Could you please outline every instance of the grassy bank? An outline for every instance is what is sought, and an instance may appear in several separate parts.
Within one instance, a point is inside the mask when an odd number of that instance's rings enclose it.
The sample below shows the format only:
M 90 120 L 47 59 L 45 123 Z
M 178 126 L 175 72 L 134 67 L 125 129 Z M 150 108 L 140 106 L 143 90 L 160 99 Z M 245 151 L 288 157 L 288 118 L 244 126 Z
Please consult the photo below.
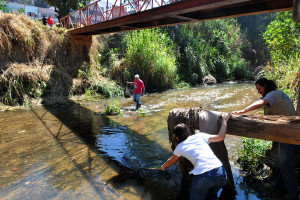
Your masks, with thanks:
M 75 40 L 66 30 L 55 27 L 51 28 L 43 25 L 38 21 L 34 21 L 23 15 L 18 15 L 1 13 L 0 18 L 0 102 L 4 105 L 14 106 L 21 105 L 29 106 L 44 103 L 49 104 L 63 102 L 70 98 L 77 95 L 82 96 L 98 95 L 100 97 L 108 97 L 122 95 L 122 88 L 109 79 L 103 76 L 100 63 L 97 61 L 101 44 L 96 38 L 93 38 L 89 55 L 79 55 L 79 45 L 77 45 Z

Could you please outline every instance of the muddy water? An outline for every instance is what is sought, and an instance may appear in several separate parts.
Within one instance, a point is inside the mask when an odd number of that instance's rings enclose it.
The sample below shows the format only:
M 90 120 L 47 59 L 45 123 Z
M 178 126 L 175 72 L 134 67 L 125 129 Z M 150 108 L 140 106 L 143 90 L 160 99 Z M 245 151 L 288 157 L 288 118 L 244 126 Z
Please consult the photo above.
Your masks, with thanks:
M 106 101 L 98 102 L 75 102 L 65 105 L 47 107 L 22 111 L 0 113 L 0 199 L 144 199 L 175 199 L 180 187 L 180 174 L 178 169 L 175 165 L 165 172 L 158 170 L 159 166 L 172 154 L 168 140 L 167 122 L 166 121 L 169 111 L 176 108 L 201 106 L 205 109 L 228 112 L 242 108 L 258 99 L 258 95 L 253 84 L 223 84 L 216 86 L 203 86 L 186 90 L 177 90 L 156 94 L 148 94 L 141 98 L 142 106 L 140 112 L 128 111 L 121 116 L 108 116 L 102 115 Z M 232 167 L 238 193 L 235 199 L 262 199 L 256 193 L 245 186 L 239 172 L 232 163 Z M 232 162 L 236 149 L 240 142 L 240 137 L 227 135 L 225 142 Z M 135 106 L 131 99 L 118 99 L 122 108 L 132 110 Z

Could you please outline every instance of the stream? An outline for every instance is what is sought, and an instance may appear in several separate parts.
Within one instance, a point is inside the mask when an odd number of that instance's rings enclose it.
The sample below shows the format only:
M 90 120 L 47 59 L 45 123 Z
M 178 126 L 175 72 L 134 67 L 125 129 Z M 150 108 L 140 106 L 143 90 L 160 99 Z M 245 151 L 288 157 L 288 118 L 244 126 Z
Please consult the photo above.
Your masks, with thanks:
M 227 112 L 241 109 L 255 101 L 260 97 L 255 88 L 253 83 L 228 83 L 211 86 L 202 86 L 181 90 L 171 90 L 161 93 L 151 93 L 141 97 L 142 106 L 139 112 L 133 111 L 135 105 L 131 98 L 118 98 L 121 108 L 129 110 L 120 116 L 108 116 L 103 114 L 106 104 L 114 99 L 105 100 L 96 102 L 84 101 L 71 102 L 65 105 L 47 106 L 11 112 L 0 112 L 0 199 L 15 200 L 31 199 L 117 199 L 168 200 L 176 199 L 180 188 L 180 172 L 177 166 L 172 166 L 164 172 L 159 170 L 160 166 L 172 153 L 168 139 L 167 118 L 170 111 L 175 108 L 194 107 L 202 106 L 204 109 Z M 244 181 L 238 168 L 234 163 L 234 157 L 238 147 L 241 143 L 241 137 L 227 135 L 225 141 L 229 155 L 237 191 L 236 200 L 250 200 L 267 199 L 247 185 Z

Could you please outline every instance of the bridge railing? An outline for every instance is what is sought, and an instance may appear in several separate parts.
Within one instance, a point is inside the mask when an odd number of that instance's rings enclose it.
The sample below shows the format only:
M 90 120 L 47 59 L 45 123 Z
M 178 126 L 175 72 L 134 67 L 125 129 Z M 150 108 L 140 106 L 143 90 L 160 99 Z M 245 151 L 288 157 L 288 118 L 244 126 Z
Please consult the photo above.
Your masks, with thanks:
M 114 4 L 110 3 L 109 0 L 99 0 L 64 17 L 60 19 L 60 26 L 65 28 L 72 29 L 80 28 L 99 23 L 114 19 L 128 15 L 159 7 L 173 3 L 179 0 L 136 0 L 134 1 L 128 0 L 128 3 L 124 4 L 120 1 L 119 5 L 117 5 L 118 0 L 115 0 Z

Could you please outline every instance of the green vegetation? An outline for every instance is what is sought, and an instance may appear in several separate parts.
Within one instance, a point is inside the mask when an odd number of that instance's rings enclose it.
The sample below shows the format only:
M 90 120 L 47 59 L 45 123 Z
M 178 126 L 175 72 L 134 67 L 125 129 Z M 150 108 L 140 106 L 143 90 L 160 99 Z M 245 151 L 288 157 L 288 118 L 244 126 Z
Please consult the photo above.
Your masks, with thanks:
M 122 74 L 123 81 L 132 81 L 135 74 L 139 74 L 144 82 L 148 89 L 157 89 L 161 90 L 171 88 L 174 86 L 176 78 L 176 60 L 174 55 L 172 51 L 172 43 L 166 35 L 159 29 L 149 29 L 147 30 L 135 31 L 125 34 L 122 41 L 124 45 L 125 52 L 119 52 L 125 54 L 124 56 L 123 65 L 115 65 L 114 63 L 113 72 L 115 74 Z M 115 58 L 115 52 L 110 52 L 110 58 L 111 62 L 117 62 Z M 118 49 L 119 51 L 124 49 Z
M 265 43 L 263 36 L 265 32 L 267 27 L 275 18 L 276 14 L 262 14 L 258 15 L 253 15 L 241 17 L 237 18 L 237 21 L 240 26 L 243 37 L 242 38 L 243 44 L 241 48 L 243 58 L 250 62 L 251 69 L 255 69 L 257 66 L 261 66 L 265 65 L 267 60 L 270 60 L 270 51 Z
M 105 113 L 108 115 L 121 115 L 121 111 L 119 103 L 117 100 L 115 100 L 111 103 L 112 102 L 108 102 L 105 106 Z
M 261 170 L 263 169 L 264 159 L 266 155 L 265 153 L 267 149 L 269 149 L 272 143 L 271 141 L 266 141 L 258 139 L 242 137 L 242 143 L 243 145 L 238 149 L 237 150 L 237 154 L 238 158 L 237 161 L 241 167 L 243 171 L 244 171 L 249 175 L 258 175 Z
M 271 72 L 268 65 L 265 69 L 266 76 L 277 80 L 277 85 L 295 101 L 296 97 L 299 78 L 299 56 L 296 51 L 299 47 L 299 25 L 291 21 L 291 12 L 284 12 L 279 14 L 251 16 L 235 19 L 224 19 L 163 28 L 136 31 L 93 37 L 92 45 L 89 56 L 76 54 L 78 50 L 67 30 L 57 28 L 51 29 L 31 20 L 23 15 L 18 16 L 10 14 L 0 15 L 0 62 L 5 64 L 1 66 L 0 81 L 0 97 L 2 102 L 9 105 L 21 105 L 34 99 L 42 99 L 45 103 L 49 97 L 55 97 L 66 98 L 83 95 L 86 99 L 122 96 L 125 82 L 132 81 L 135 74 L 139 74 L 144 82 L 148 91 L 152 89 L 161 91 L 172 88 L 185 88 L 202 83 L 202 78 L 206 75 L 211 74 L 220 82 L 227 80 L 247 80 L 252 79 L 253 66 L 264 63 L 271 53 Z M 259 49 L 263 51 L 257 60 L 246 56 L 251 52 Z M 257 24 L 270 24 L 267 28 Z M 265 38 L 267 45 L 260 42 Z M 290 34 L 292 38 L 289 42 L 287 38 Z M 257 26 L 258 31 L 251 31 Z M 77 1 L 77 5 L 82 1 Z
M 49 6 L 53 6 L 58 14 L 58 19 L 59 19 L 68 15 L 69 15 L 71 9 L 76 10 L 83 6 L 84 5 L 86 1 L 84 0 L 64 0 L 62 3 L 62 0 L 46 0 Z
M 300 56 L 299 52 L 300 44 L 300 25 L 292 20 L 292 12 L 281 12 L 277 14 L 277 15 L 275 20 L 271 22 L 266 31 L 264 35 L 267 44 L 271 51 L 271 64 L 266 66 L 265 74 L 267 78 L 271 79 L 275 81 L 279 89 L 286 93 L 294 102 L 296 106 L 296 100 L 298 99 L 298 95 L 300 76 Z
M 180 76 L 182 80 L 192 85 L 196 85 L 202 83 L 202 79 L 205 75 L 210 74 L 214 76 L 219 81 L 226 79 L 251 79 L 251 74 L 247 68 L 249 64 L 242 58 L 240 49 L 243 44 L 242 43 L 240 30 L 235 19 L 227 19 L 225 20 L 217 20 L 205 22 L 201 22 L 187 25 L 169 27 L 168 31 L 178 50 L 177 56 L 178 70 Z
M 271 52 L 271 61 L 266 66 L 263 72 L 266 77 L 276 82 L 279 90 L 281 90 L 289 96 L 293 101 L 296 106 L 298 95 L 300 76 L 300 55 L 298 51 L 300 44 L 300 25 L 297 23 L 292 21 L 292 12 L 281 12 L 276 14 L 275 19 L 268 26 L 263 36 Z M 265 150 L 269 148 L 271 144 L 271 142 L 255 139 L 247 138 L 243 138 L 243 147 L 238 150 L 238 161 L 243 169 L 250 174 L 254 174 L 262 168 L 263 160 L 265 156 Z
M 2 0 L 0 0 L 0 11 L 6 11 L 7 10 L 6 5 L 6 3 Z

